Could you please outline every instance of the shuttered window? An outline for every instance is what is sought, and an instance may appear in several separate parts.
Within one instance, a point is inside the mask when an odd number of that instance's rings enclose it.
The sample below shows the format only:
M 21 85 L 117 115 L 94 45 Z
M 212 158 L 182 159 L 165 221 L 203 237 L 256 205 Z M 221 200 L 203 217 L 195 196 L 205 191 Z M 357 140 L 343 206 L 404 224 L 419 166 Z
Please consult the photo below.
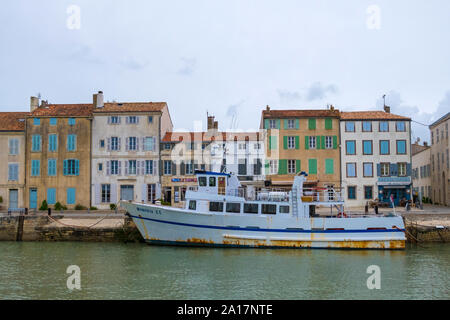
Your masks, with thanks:
M 9 154 L 12 155 L 18 155 L 19 151 L 19 140 L 17 139 L 9 139 Z
M 313 130 L 317 129 L 316 128 L 316 119 L 308 119 L 308 129 Z
M 308 162 L 308 166 L 309 174 L 317 174 L 317 159 L 309 159 Z
M 40 160 L 32 160 L 31 164 L 32 164 L 31 176 L 39 176 L 40 174 Z
M 77 143 L 77 136 L 75 134 L 71 134 L 67 136 L 67 151 L 76 151 Z
M 19 165 L 16 163 L 12 164 L 8 164 L 8 180 L 11 181 L 18 181 L 18 175 Z
M 325 129 L 327 130 L 331 130 L 332 128 L 332 119 L 330 118 L 326 118 L 325 121 Z
M 55 204 L 56 200 L 56 189 L 54 188 L 48 188 L 47 191 L 47 203 L 50 204 Z
M 48 163 L 47 167 L 48 171 L 48 176 L 56 176 L 56 163 L 57 165 L 56 159 L 48 159 Z
M 70 205 L 75 204 L 76 200 L 76 188 L 67 188 L 67 204 Z
M 41 151 L 41 136 L 39 135 L 32 135 L 32 151 L 36 152 Z
M 332 159 L 325 159 L 325 174 L 334 174 L 334 160 Z
M 51 152 L 56 152 L 57 150 L 57 135 L 55 134 L 50 134 L 49 137 L 48 146 L 48 150 Z
M 79 174 L 79 160 L 77 159 L 65 159 L 63 163 L 63 174 L 66 175 L 73 175 L 78 176 Z

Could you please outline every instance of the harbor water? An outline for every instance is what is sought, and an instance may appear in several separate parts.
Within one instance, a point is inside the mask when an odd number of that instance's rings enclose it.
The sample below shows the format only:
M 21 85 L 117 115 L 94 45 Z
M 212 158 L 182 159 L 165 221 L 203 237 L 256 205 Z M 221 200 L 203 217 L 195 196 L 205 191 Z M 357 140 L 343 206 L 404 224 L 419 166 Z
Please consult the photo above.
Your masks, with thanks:
M 0 299 L 449 299 L 450 246 L 446 244 L 428 244 L 421 246 L 410 245 L 406 250 L 392 251 L 280 249 L 225 249 L 149 246 L 144 244 L 58 242 L 0 242 Z M 78 266 L 80 271 L 80 289 L 68 289 L 67 282 L 72 273 L 67 273 L 67 268 L 73 265 Z M 377 265 L 380 271 L 380 289 L 369 289 L 366 282 L 373 273 L 367 273 L 367 267 Z

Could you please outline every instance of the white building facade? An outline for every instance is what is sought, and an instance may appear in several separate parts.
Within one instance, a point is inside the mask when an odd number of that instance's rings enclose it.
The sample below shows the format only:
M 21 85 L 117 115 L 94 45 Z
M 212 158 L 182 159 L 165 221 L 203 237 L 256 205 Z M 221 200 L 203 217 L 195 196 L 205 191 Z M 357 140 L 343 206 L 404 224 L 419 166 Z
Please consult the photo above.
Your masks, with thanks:
M 362 111 L 360 112 L 341 112 L 340 132 L 341 136 L 341 175 L 346 194 L 346 205 L 352 207 L 364 206 L 368 201 L 378 199 L 383 202 L 389 202 L 392 195 L 395 205 L 403 204 L 405 200 L 411 199 L 411 156 L 410 119 L 406 117 L 395 115 L 385 111 Z
M 160 145 L 159 141 L 165 132 L 172 129 L 172 123 L 166 103 L 103 103 L 103 94 L 100 92 L 94 96 L 94 103 L 92 133 L 92 182 L 91 189 L 93 206 L 102 209 L 109 209 L 111 204 L 115 204 L 120 200 L 131 200 L 143 203 L 152 203 L 156 200 L 161 198 L 161 181 L 159 173 Z
M 432 195 L 431 176 L 431 165 L 430 161 L 431 157 L 431 148 L 425 144 L 422 146 L 417 143 L 412 145 L 412 168 L 413 190 L 413 196 L 419 197 L 420 200 L 426 200 L 431 199 Z

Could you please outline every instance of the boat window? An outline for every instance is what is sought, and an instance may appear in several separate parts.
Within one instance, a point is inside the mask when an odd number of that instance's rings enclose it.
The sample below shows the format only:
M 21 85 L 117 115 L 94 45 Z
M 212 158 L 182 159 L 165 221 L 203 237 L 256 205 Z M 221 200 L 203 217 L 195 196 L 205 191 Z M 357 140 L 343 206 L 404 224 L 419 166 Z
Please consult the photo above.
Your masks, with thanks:
M 209 205 L 209 211 L 214 212 L 223 212 L 223 202 L 210 202 Z
M 209 186 L 211 187 L 215 187 L 216 185 L 216 177 L 209 177 Z
M 274 204 L 262 204 L 262 206 L 261 213 L 266 214 L 276 214 L 276 205 Z
M 282 213 L 289 213 L 290 209 L 289 211 L 289 206 L 280 205 L 279 208 L 279 212 Z
M 192 210 L 196 210 L 196 200 L 190 200 L 189 203 L 189 209 Z
M 207 183 L 207 181 L 206 177 L 200 177 L 198 178 L 199 186 L 202 187 L 206 187 Z
M 258 204 L 254 203 L 245 203 L 244 206 L 244 213 L 247 213 L 258 214 Z
M 235 203 L 227 202 L 226 205 L 226 212 L 236 213 L 240 213 L 240 203 Z

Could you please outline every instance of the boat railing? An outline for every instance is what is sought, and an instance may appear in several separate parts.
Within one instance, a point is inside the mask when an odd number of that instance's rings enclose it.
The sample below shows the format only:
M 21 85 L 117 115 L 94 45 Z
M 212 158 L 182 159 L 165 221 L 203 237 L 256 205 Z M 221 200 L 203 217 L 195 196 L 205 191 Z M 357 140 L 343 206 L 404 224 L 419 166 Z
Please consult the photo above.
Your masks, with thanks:
M 337 187 L 329 188 L 303 188 L 301 197 L 303 202 L 340 202 L 344 201 L 344 188 Z

